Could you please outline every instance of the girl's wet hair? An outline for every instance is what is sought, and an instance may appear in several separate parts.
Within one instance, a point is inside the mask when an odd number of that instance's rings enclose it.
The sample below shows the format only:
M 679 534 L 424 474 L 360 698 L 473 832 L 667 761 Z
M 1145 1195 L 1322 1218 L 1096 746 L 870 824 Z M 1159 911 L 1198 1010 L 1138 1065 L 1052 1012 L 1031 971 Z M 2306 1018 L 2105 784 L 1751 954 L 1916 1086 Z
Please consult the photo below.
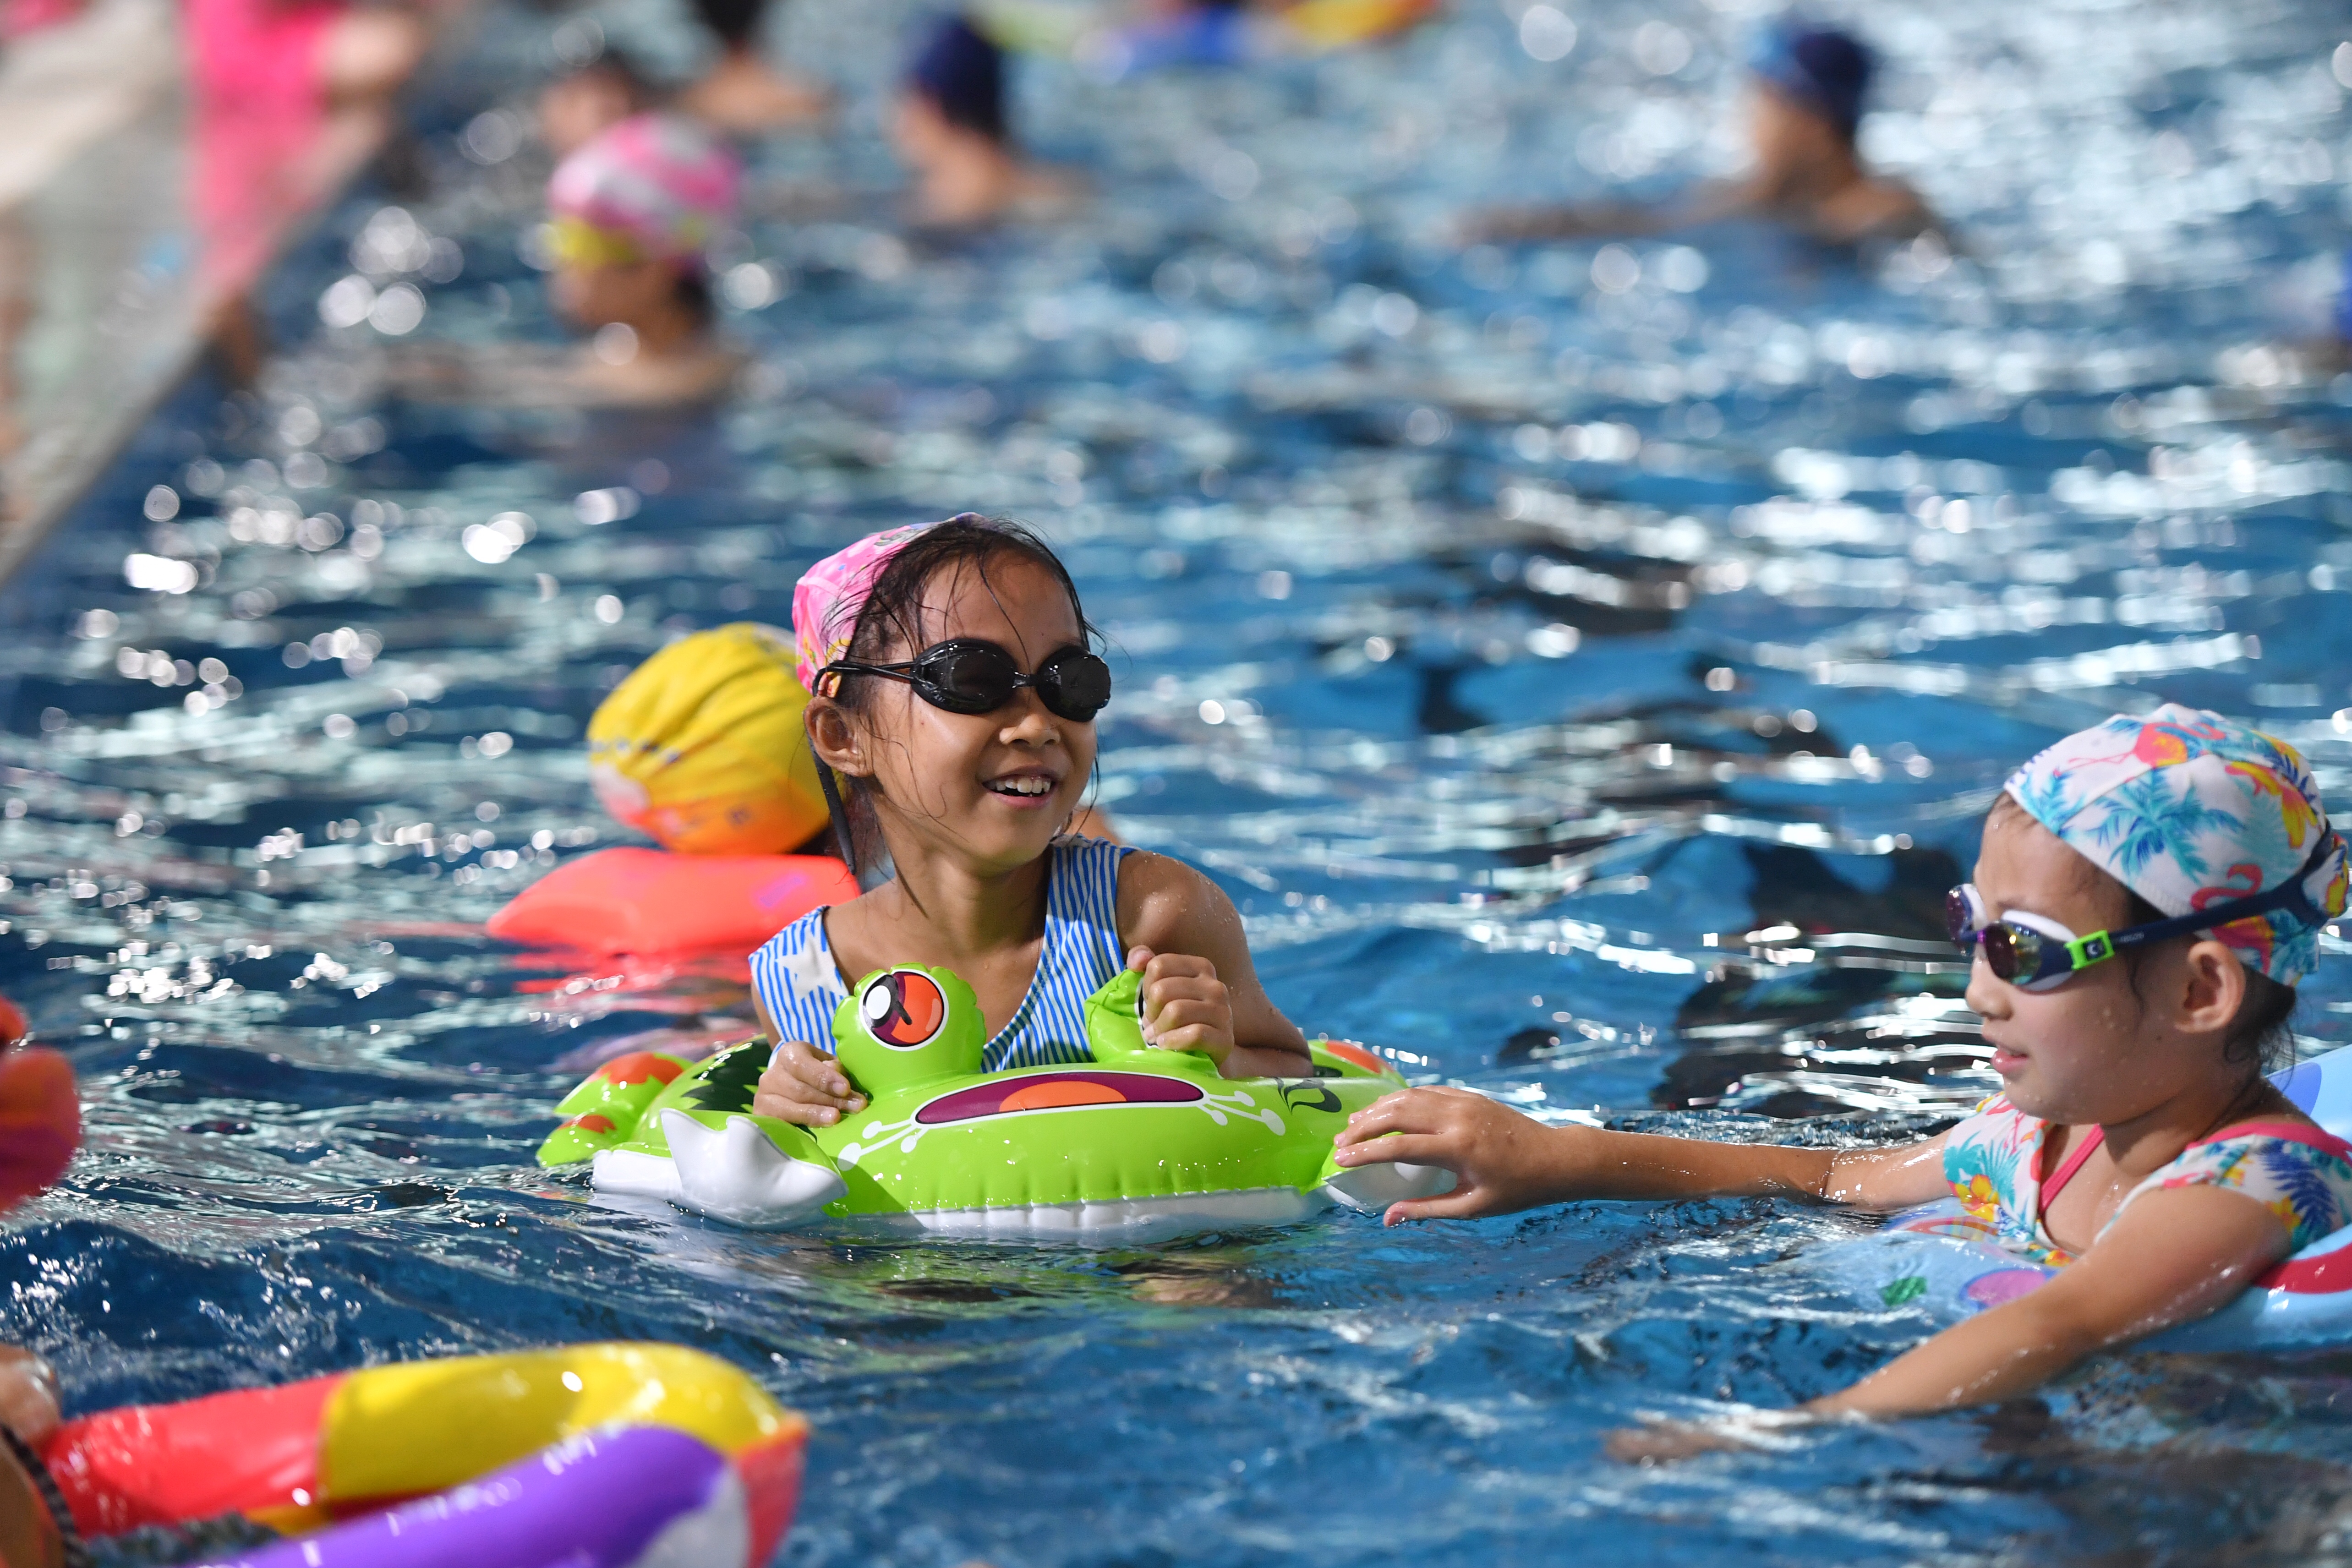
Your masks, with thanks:
M 2232 1065 L 2249 1065 L 2263 1074 L 2282 1071 L 2294 1065 L 2296 1047 L 2291 1023 L 2299 999 L 2296 988 L 2274 980 L 2250 967 L 2242 965 L 2247 988 L 2224 1042 L 2224 1060 Z M 2164 912 L 2104 870 L 2069 850 L 2078 878 L 2087 889 L 2120 899 L 2124 912 L 2121 925 L 2149 924 L 2167 918 Z M 1988 827 L 2012 819 L 2030 825 L 2036 820 L 2013 798 L 2005 793 L 1998 799 L 1988 820 Z M 2142 1000 L 2138 981 L 2142 966 L 2153 947 L 2135 947 L 2118 955 L 2130 978 L 2135 998 Z
M 858 614 L 844 658 L 851 662 L 875 664 L 911 658 L 931 641 L 923 622 L 924 600 L 930 584 L 943 572 L 969 569 L 988 587 L 990 568 L 1005 560 L 1026 562 L 1046 571 L 1066 594 L 1087 647 L 1100 643 L 1098 630 L 1087 619 L 1074 580 L 1051 548 L 1034 530 L 1009 519 L 965 513 L 924 530 L 898 549 L 880 572 Z M 883 847 L 870 797 L 876 788 L 870 779 L 848 777 L 844 807 L 855 852 L 854 869 L 880 865 Z M 861 719 L 870 716 L 881 681 L 869 677 L 837 680 L 833 701 Z

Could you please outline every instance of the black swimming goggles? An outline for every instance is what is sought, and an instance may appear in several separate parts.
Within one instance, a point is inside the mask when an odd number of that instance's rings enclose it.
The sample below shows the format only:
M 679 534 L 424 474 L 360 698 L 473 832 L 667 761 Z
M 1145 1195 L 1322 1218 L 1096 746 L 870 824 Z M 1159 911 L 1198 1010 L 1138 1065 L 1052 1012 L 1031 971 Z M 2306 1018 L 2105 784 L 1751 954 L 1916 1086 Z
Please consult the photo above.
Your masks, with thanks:
M 1050 654 L 1033 674 L 1022 673 L 1012 654 L 992 641 L 961 638 L 934 644 L 908 662 L 881 664 L 840 661 L 823 667 L 818 676 L 867 674 L 905 682 L 926 702 L 945 711 L 973 716 L 994 713 L 1012 702 L 1019 688 L 1033 688 L 1048 712 L 1073 723 L 1091 722 L 1108 703 L 1112 694 L 1112 674 L 1105 660 L 1080 645 L 1066 646 Z
M 1993 921 L 1980 892 L 1970 883 L 1952 888 L 1946 897 L 1947 926 L 1953 940 L 1966 949 L 1980 946 L 1989 967 L 1998 978 L 2029 991 L 2046 992 L 2060 988 L 2078 972 L 2129 948 L 2192 934 L 2285 907 L 2315 926 L 2330 918 L 2315 904 L 2305 886 L 2310 877 L 2324 867 L 2336 849 L 2336 835 L 2326 831 L 2300 873 L 2268 891 L 2207 906 L 2186 915 L 2078 937 L 2057 921 L 2017 910 Z

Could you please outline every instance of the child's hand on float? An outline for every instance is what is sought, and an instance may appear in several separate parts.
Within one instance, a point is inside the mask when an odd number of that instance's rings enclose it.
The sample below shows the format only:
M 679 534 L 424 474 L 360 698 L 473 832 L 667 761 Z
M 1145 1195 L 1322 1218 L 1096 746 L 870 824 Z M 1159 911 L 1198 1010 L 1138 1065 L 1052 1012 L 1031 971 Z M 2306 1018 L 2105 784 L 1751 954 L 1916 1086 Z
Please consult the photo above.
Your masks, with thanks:
M 829 1125 L 867 1105 L 866 1097 L 856 1092 L 835 1057 L 802 1041 L 783 1041 L 776 1047 L 770 1064 L 758 1082 L 751 1109 L 753 1113 L 806 1125 Z
M 1557 1195 L 1558 1142 L 1563 1130 L 1549 1128 L 1471 1091 L 1424 1086 L 1391 1093 L 1353 1115 L 1335 1141 L 1335 1159 L 1342 1167 L 1397 1162 L 1442 1167 L 1455 1173 L 1456 1186 L 1444 1197 L 1395 1203 L 1385 1212 L 1385 1225 L 1428 1218 L 1471 1218 L 1514 1211 L 1553 1199 Z
M 17 1346 L 0 1346 L 0 1424 L 25 1443 L 37 1448 L 56 1428 L 61 1416 L 55 1373 L 45 1360 Z
M 1160 1050 L 1198 1051 L 1222 1065 L 1236 1048 L 1233 1007 L 1227 988 L 1208 959 L 1172 954 L 1156 954 L 1139 945 L 1128 952 L 1127 967 L 1142 974 L 1142 1034 L 1147 1043 Z

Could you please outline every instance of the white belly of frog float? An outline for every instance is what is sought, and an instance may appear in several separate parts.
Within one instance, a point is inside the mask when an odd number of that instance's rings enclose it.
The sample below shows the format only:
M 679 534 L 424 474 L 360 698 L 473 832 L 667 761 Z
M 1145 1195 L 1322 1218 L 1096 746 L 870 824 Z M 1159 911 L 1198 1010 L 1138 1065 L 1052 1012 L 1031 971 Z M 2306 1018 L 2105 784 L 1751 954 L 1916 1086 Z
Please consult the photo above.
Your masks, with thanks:
M 1831 1249 L 1829 1256 L 1885 1307 L 1916 1305 L 1940 1319 L 1963 1318 L 2029 1293 L 2056 1273 L 1996 1244 L 1988 1225 L 1971 1216 L 1953 1198 L 1895 1215 L 1879 1234 Z M 2210 1315 L 2146 1341 L 2154 1349 L 2210 1351 L 2282 1347 L 2352 1337 L 2352 1227 L 2346 1227 L 2305 1249 L 2271 1269 L 2235 1301 Z M 2326 1131 L 2352 1139 L 2352 1047 L 2326 1053 L 2273 1078 L 2281 1091 Z
M 749 1113 L 754 1085 L 771 1053 L 764 1040 L 731 1047 L 697 1063 L 644 1051 L 608 1062 L 558 1105 L 568 1120 L 541 1146 L 540 1163 L 551 1166 L 591 1161 L 598 1192 L 651 1197 L 744 1226 L 782 1228 L 825 1217 L 961 1237 L 1149 1239 L 1223 1227 L 1293 1222 L 1336 1203 L 1364 1209 L 1451 1190 L 1451 1172 L 1399 1164 L 1342 1169 L 1332 1160 L 1333 1141 L 1349 1114 L 1405 1084 L 1395 1070 L 1359 1047 L 1318 1040 L 1311 1048 L 1317 1076 L 1302 1079 L 1223 1079 L 1208 1058 L 1146 1046 L 1136 1017 L 1139 976 L 1122 972 L 1086 1004 L 1091 1064 L 982 1072 L 984 1023 L 971 988 L 947 970 L 903 967 L 869 975 L 845 999 L 833 1022 L 839 1063 L 870 1103 L 835 1125 L 811 1129 Z

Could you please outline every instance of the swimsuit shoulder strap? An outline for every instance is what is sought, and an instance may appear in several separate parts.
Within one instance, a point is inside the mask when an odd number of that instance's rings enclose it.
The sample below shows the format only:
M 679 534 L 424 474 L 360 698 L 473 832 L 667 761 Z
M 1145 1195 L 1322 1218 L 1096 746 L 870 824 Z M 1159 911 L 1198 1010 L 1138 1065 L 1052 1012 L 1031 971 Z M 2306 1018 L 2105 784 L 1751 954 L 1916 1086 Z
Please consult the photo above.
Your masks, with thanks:
M 2281 1121 L 2242 1123 L 2191 1143 L 2188 1148 L 2252 1137 L 2271 1138 L 2305 1145 L 2352 1162 L 2352 1144 L 2313 1125 Z M 2104 1127 L 2095 1126 L 2040 1188 L 2044 1212 L 2104 1141 Z
M 2301 1124 L 2275 1120 L 2243 1123 L 2188 1145 L 2179 1155 L 2147 1177 L 2126 1196 L 2110 1223 L 2146 1192 L 2194 1186 L 2232 1190 L 2264 1205 L 2288 1228 L 2290 1249 L 2299 1250 L 2352 1220 L 2352 1145 L 2325 1130 Z
M 2042 1212 L 2046 1215 L 2049 1207 L 2091 1156 L 2104 1144 L 2104 1127 L 2094 1125 L 2056 1170 L 2040 1185 L 2040 1201 Z
M 824 923 L 827 907 L 819 907 L 793 921 L 753 953 L 750 960 L 754 990 L 782 1038 L 799 1040 L 830 1051 L 834 1013 L 848 990 L 829 946 Z
M 2352 1144 L 2315 1125 L 2281 1121 L 2257 1121 L 2239 1124 L 2189 1144 L 2189 1148 L 2251 1137 L 2271 1138 L 2304 1145 L 2352 1162 Z
M 1066 838 L 1055 841 L 1051 852 L 1054 861 L 1049 886 L 1045 953 L 1040 962 L 1097 977 L 1087 983 L 1089 995 L 1125 965 L 1125 953 L 1118 928 L 1119 869 L 1130 848 L 1097 839 Z

